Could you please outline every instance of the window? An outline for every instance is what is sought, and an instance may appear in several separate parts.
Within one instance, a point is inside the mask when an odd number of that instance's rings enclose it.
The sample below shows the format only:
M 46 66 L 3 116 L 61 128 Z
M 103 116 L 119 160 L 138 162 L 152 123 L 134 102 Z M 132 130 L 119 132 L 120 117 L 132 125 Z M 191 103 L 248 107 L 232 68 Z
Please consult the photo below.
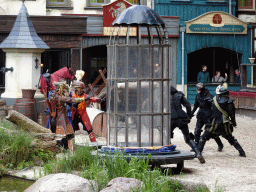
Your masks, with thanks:
M 108 0 L 90 0 L 90 5 L 101 5 L 109 3 L 108 2 Z
M 0 51 L 0 69 L 3 67 L 5 67 L 6 53 L 2 51 L 2 48 Z M 1 72 L 0 73 L 0 87 L 5 87 L 5 73 Z M 1 91 L 0 89 L 0 93 L 3 93 Z
M 47 0 L 47 8 L 52 7 L 50 8 L 55 7 L 70 7 L 70 0 Z
M 91 76 L 90 83 L 93 83 L 95 80 L 100 74 L 99 75 L 99 70 L 104 70 L 102 69 L 106 68 L 107 60 L 107 58 L 92 58 L 91 61 L 91 71 L 90 78 Z M 102 81 L 104 80 L 102 80 L 100 81 L 96 84 L 100 84 L 99 85 L 103 83 Z
M 253 9 L 253 0 L 238 0 L 238 9 Z

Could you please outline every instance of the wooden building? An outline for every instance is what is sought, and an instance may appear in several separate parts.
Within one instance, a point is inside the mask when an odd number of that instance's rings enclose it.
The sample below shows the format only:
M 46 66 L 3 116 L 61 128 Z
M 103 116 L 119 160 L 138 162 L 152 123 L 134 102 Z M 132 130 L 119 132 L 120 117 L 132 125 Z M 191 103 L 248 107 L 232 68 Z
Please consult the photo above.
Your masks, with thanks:
M 119 8 L 118 5 L 121 3 L 131 6 L 132 4 L 122 0 L 123 1 L 116 1 L 106 5 L 109 9 L 107 14 L 63 14 L 60 16 L 30 16 L 38 35 L 50 48 L 43 53 L 41 60 L 44 66 L 42 72 L 48 72 L 52 73 L 63 67 L 71 67 L 74 71 L 80 69 L 85 70 L 85 75 L 84 80 L 86 84 L 93 82 L 97 75 L 99 69 L 107 68 L 107 46 L 109 42 L 110 33 L 105 33 L 104 20 L 108 20 L 111 16 L 113 21 L 116 17 L 112 17 L 113 12 Z M 177 40 L 179 36 L 179 17 L 163 17 L 169 34 L 169 42 L 172 46 L 172 66 L 176 66 L 176 56 Z M 17 16 L 9 15 L 0 15 L 0 40 L 1 43 L 9 34 L 15 20 Z M 5 62 L 5 54 L 0 51 L 0 68 L 4 66 Z M 0 85 L 4 90 L 4 74 L 0 72 Z M 125 40 L 120 37 L 120 41 Z M 177 74 L 174 72 L 173 77 Z M 177 81 L 173 81 L 174 85 Z
M 46 72 L 47 68 L 50 73 L 52 73 L 63 67 L 70 67 L 76 70 L 80 69 L 81 57 L 81 51 L 82 39 L 83 35 L 87 33 L 87 17 L 83 16 L 32 16 L 30 17 L 37 32 L 39 36 L 50 48 L 43 53 L 41 60 L 44 65 L 42 72 Z M 17 16 L 0 15 L 0 40 L 1 42 L 7 37 L 11 30 Z M 5 67 L 5 54 L 2 50 L 0 53 L 0 68 Z M 0 72 L 0 85 L 3 89 L 5 84 L 4 81 L 4 74 Z
M 202 70 L 202 65 L 207 65 L 210 76 L 210 81 L 217 71 L 221 71 L 222 77 L 227 72 L 229 88 L 231 90 L 237 91 L 241 89 L 241 85 L 235 83 L 235 70 L 240 68 L 240 64 L 245 63 L 249 63 L 249 59 L 252 55 L 251 37 L 252 31 L 252 27 L 247 23 L 238 19 L 235 15 L 236 11 L 236 0 L 226 1 L 196 0 L 191 1 L 170 1 L 160 0 L 155 2 L 155 9 L 160 15 L 171 16 L 176 16 L 180 17 L 180 38 L 178 39 L 177 52 L 177 88 L 186 93 L 188 98 L 191 103 L 194 103 L 197 92 L 195 87 L 197 83 L 197 73 Z M 212 94 L 215 95 L 215 90 L 218 85 L 209 82 L 205 84 Z

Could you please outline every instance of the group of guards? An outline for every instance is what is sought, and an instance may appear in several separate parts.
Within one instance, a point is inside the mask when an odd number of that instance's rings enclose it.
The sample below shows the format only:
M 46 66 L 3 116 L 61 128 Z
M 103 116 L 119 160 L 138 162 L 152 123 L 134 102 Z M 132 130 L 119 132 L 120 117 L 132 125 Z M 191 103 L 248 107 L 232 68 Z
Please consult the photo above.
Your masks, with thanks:
M 205 159 L 203 158 L 202 154 L 206 141 L 210 139 L 214 139 L 218 146 L 218 151 L 222 151 L 223 145 L 219 137 L 220 136 L 224 137 L 226 140 L 238 150 L 241 157 L 246 157 L 244 150 L 232 134 L 233 128 L 237 126 L 235 116 L 235 107 L 233 101 L 229 99 L 229 92 L 227 89 L 227 85 L 226 83 L 219 85 L 216 89 L 216 95 L 214 98 L 204 86 L 203 83 L 198 83 L 196 86 L 197 93 L 194 105 L 193 110 L 191 110 L 191 106 L 185 96 L 182 92 L 178 91 L 173 87 L 171 87 L 171 103 L 172 107 L 171 120 L 171 138 L 173 138 L 173 132 L 176 127 L 179 127 L 183 134 L 186 142 L 192 149 L 195 153 L 196 157 L 199 159 L 200 163 L 205 163 Z M 194 135 L 189 132 L 188 124 L 189 124 L 191 119 L 198 108 L 197 119 L 196 127 L 194 131 Z M 202 129 L 205 124 L 205 130 L 201 136 Z M 183 105 L 186 109 L 186 113 L 182 108 Z

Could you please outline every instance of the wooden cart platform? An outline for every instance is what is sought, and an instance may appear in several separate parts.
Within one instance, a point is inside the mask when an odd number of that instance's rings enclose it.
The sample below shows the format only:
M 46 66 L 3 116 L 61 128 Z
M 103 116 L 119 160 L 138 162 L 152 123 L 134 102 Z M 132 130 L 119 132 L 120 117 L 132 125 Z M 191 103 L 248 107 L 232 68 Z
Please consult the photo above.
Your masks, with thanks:
M 161 165 L 176 164 L 177 164 L 176 171 L 180 173 L 183 170 L 184 166 L 184 161 L 187 160 L 191 160 L 195 158 L 195 155 L 192 153 L 188 151 L 183 151 L 175 150 L 171 153 L 167 154 L 152 154 L 152 159 L 150 156 L 149 165 L 151 165 L 153 169 L 153 167 L 161 167 Z M 147 160 L 148 156 L 148 154 L 140 154 L 132 155 L 130 154 L 124 157 L 128 160 L 132 157 L 142 158 L 145 160 Z M 98 155 L 98 157 L 104 157 L 107 155 L 117 155 L 114 153 L 104 153 L 99 150 L 93 152 L 93 155 Z

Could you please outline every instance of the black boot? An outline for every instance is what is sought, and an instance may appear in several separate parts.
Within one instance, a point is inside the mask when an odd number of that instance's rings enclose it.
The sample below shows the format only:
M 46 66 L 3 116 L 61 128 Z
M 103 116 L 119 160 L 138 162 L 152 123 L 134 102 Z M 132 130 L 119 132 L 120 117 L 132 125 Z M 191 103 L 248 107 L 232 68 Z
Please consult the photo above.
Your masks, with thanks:
M 233 145 L 239 152 L 239 156 L 244 157 L 246 157 L 245 151 L 243 149 L 236 139 L 235 139 L 233 143 Z
M 193 140 L 189 140 L 188 145 L 192 148 L 195 153 L 196 157 L 199 159 L 200 163 L 205 163 L 205 160 L 199 151 L 194 141 Z
M 68 149 L 68 141 L 66 137 L 62 139 L 61 144 L 62 142 L 61 146 L 66 150 Z
M 201 131 L 201 129 L 197 128 L 195 128 L 193 139 L 194 139 L 196 147 L 198 147 L 200 137 Z M 189 151 L 193 152 L 195 150 L 192 149 Z
M 215 142 L 217 143 L 218 147 L 217 151 L 221 152 L 223 148 L 224 147 L 222 142 L 219 137 L 215 137 L 217 138 L 214 138 Z
M 201 129 L 199 128 L 195 128 L 194 134 L 194 138 L 196 146 L 198 147 L 200 137 L 201 133 Z
M 200 139 L 198 147 L 199 152 L 202 153 L 203 150 L 206 142 L 206 140 L 204 140 Z

